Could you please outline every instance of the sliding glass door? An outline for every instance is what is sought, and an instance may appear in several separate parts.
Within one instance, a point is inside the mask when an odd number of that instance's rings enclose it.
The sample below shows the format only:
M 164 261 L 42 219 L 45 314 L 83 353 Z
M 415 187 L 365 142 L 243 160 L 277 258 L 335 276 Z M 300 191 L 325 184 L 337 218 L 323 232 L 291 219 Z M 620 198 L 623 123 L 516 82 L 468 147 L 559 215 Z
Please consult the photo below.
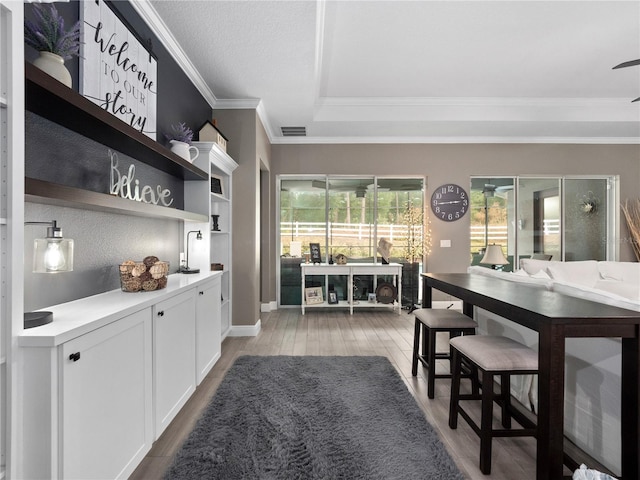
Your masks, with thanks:
M 380 263 L 384 261 L 403 263 L 403 303 L 413 304 L 417 302 L 420 269 L 428 248 L 427 236 L 424 227 L 424 177 L 405 178 L 364 176 L 322 176 L 304 177 L 280 176 L 279 213 L 280 230 L 279 241 L 280 262 L 279 269 L 279 305 L 301 305 L 301 278 L 300 263 L 306 260 L 310 243 L 319 243 L 323 263 L 344 255 L 350 263 L 364 262 L 371 263 Z M 347 299 L 346 285 L 340 277 L 330 278 L 307 278 L 314 286 L 324 286 L 324 281 L 329 281 L 341 300 Z M 353 293 L 356 300 L 365 299 L 374 287 L 369 279 L 354 279 L 359 291 Z
M 613 190 L 606 179 L 598 178 L 565 178 L 564 183 L 564 196 L 565 200 L 564 219 L 565 250 L 564 257 L 566 261 L 591 259 L 600 260 L 614 259 L 609 254 L 611 244 L 608 232 L 613 230 L 615 224 L 614 217 L 609 211 L 609 205 L 616 204 L 608 199 Z
M 514 229 L 515 217 L 515 177 L 473 177 L 471 181 L 470 197 L 471 197 L 470 215 L 471 265 L 479 265 L 483 259 L 487 246 L 494 244 L 500 245 L 506 258 L 509 263 L 501 268 L 505 271 L 512 271 L 516 245 Z
M 518 178 L 518 203 L 517 212 L 518 216 L 517 249 L 519 258 L 529 258 L 535 255 L 542 259 L 545 254 L 547 259 L 562 260 L 562 245 L 561 198 L 561 178 Z
M 521 258 L 535 257 L 561 261 L 596 260 L 612 260 L 616 258 L 616 245 L 611 239 L 615 237 L 616 214 L 614 210 L 616 177 L 536 177 L 523 176 L 519 177 L 471 177 L 471 265 L 481 264 L 486 246 L 494 243 L 501 245 L 509 263 L 502 268 L 509 271 L 516 268 Z
M 372 262 L 375 254 L 375 216 L 376 183 L 373 177 L 367 178 L 330 178 L 328 182 L 328 202 L 329 206 L 327 226 L 329 234 L 327 251 L 330 256 L 341 254 L 349 258 L 367 259 Z

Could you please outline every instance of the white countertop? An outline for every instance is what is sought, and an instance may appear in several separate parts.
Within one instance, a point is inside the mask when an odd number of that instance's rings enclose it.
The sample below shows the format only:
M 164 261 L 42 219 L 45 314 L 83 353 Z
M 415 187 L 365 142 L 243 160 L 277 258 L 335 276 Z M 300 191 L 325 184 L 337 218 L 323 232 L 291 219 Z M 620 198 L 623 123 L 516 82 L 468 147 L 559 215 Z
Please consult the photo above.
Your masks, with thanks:
M 128 315 L 153 305 L 165 299 L 206 281 L 215 276 L 222 275 L 222 271 L 207 271 L 196 274 L 182 274 L 178 273 L 169 275 L 167 286 L 163 289 L 150 292 L 127 293 L 119 289 L 61 304 L 41 309 L 53 312 L 53 322 L 45 325 L 24 330 L 22 334 L 18 336 L 18 345 L 22 347 L 53 347 L 80 336 Z

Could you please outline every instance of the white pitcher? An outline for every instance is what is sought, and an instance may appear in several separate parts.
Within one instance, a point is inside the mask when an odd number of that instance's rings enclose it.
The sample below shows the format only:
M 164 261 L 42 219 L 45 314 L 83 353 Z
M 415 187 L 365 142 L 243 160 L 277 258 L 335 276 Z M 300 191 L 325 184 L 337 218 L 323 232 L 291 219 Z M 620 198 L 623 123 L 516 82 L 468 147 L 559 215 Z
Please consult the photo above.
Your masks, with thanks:
M 195 160 L 199 155 L 199 150 L 194 146 L 192 146 L 187 143 L 175 140 L 170 140 L 171 147 L 171 151 L 175 153 L 179 156 L 191 162 L 195 161 Z M 191 155 L 192 149 L 196 154 L 192 157 Z

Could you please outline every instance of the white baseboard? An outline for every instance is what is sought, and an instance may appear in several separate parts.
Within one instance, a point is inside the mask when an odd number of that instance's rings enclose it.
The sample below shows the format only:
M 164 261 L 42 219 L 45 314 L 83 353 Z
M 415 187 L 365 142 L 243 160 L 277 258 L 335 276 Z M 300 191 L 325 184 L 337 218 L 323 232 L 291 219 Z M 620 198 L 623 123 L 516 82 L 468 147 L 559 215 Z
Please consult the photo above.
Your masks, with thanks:
M 231 332 L 231 327 L 230 327 L 225 330 L 227 331 L 222 332 L 221 339 L 221 341 L 225 341 L 224 340 L 228 335 L 229 337 L 230 330 Z
M 277 310 L 277 303 L 276 301 L 272 301 L 268 303 L 262 303 L 261 306 L 261 312 L 269 312 Z
M 261 327 L 261 321 L 259 318 L 255 325 L 232 325 L 230 330 L 228 334 L 229 337 L 247 337 L 256 336 L 260 333 Z

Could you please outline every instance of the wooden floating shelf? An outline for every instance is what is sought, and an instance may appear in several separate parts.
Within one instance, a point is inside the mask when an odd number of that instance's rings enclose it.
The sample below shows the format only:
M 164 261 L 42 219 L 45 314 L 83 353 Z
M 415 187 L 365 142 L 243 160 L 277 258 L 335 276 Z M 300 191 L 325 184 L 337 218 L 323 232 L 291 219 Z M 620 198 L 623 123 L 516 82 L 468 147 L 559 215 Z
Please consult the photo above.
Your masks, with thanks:
M 187 161 L 156 141 L 145 135 L 68 87 L 59 82 L 30 63 L 25 63 L 25 95 L 26 109 L 51 121 L 160 170 L 184 180 L 209 180 L 208 173 Z
M 139 202 L 111 195 L 52 183 L 30 178 L 25 178 L 25 200 L 29 202 L 51 204 L 60 206 L 131 215 L 158 218 L 165 218 L 201 222 L 208 222 L 209 218 L 205 215 L 167 207 Z

